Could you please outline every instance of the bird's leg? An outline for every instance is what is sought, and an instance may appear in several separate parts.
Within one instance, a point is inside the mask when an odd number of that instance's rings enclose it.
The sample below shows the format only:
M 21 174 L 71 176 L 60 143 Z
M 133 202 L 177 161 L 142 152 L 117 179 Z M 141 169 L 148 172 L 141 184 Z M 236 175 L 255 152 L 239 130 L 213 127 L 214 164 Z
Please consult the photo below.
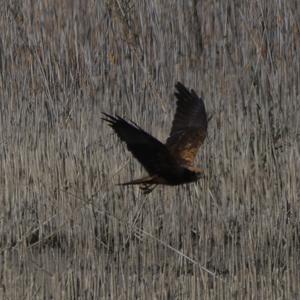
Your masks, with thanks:
M 140 188 L 142 191 L 144 195 L 151 193 L 157 185 L 158 184 L 143 184 Z
M 141 191 L 142 189 L 143 194 L 147 194 L 151 192 L 151 188 L 152 184 L 142 184 L 140 187 Z

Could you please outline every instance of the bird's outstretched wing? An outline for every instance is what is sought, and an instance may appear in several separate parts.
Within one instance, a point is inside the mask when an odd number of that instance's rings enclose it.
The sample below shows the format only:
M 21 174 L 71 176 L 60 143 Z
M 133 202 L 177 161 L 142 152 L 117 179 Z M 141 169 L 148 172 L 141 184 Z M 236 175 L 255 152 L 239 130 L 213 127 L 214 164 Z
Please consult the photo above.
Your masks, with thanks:
M 171 130 L 170 136 L 167 140 L 166 145 L 169 150 L 179 163 L 183 163 L 191 166 L 195 157 L 207 134 L 207 123 L 208 125 L 206 110 L 202 98 L 198 97 L 194 90 L 189 91 L 184 85 L 179 82 L 177 82 L 175 86 L 176 90 L 175 95 L 177 99 L 177 107 Z
M 156 175 L 164 177 L 174 171 L 176 171 L 179 166 L 176 160 L 174 159 L 165 145 L 146 132 L 141 128 L 137 125 L 132 122 L 129 122 L 118 116 L 115 117 L 105 113 L 102 113 L 106 116 L 102 119 L 109 123 L 120 139 L 126 143 L 128 149 L 134 156 L 144 167 L 150 175 Z

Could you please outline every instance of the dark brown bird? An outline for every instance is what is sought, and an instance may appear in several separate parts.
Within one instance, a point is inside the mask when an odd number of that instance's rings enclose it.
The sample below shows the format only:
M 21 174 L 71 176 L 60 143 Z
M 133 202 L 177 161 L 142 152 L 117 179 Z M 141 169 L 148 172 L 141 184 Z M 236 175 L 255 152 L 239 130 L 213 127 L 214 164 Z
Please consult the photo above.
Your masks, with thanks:
M 129 122 L 118 116 L 115 117 L 105 113 L 104 119 L 113 129 L 121 140 L 126 143 L 128 149 L 134 156 L 144 167 L 149 174 L 148 176 L 138 179 L 123 183 L 120 185 L 140 185 L 144 193 L 150 193 L 158 184 L 169 185 L 177 185 L 196 181 L 204 175 L 204 170 L 193 166 L 194 159 L 207 134 L 207 129 L 208 121 L 204 103 L 202 98 L 197 96 L 194 90 L 189 91 L 182 83 L 177 82 L 175 86 L 176 90 L 175 95 L 177 99 L 177 107 L 170 134 L 165 144 L 164 144 L 146 132 L 135 123 Z

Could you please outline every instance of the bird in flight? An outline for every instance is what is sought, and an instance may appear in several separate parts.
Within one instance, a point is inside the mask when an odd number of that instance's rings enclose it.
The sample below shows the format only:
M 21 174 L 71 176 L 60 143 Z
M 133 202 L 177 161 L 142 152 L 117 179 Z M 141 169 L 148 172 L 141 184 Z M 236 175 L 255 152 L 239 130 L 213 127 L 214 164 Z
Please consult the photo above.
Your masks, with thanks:
M 150 193 L 158 184 L 173 186 L 193 182 L 203 177 L 205 171 L 192 165 L 199 148 L 203 143 L 207 134 L 207 127 L 208 123 L 207 116 L 203 99 L 196 94 L 194 90 L 189 91 L 182 83 L 177 82 L 175 86 L 176 90 L 175 95 L 177 99 L 177 107 L 170 134 L 165 144 L 159 141 L 136 124 L 131 121 L 127 121 L 119 116 L 112 116 L 103 112 L 104 117 L 102 119 L 107 122 L 121 140 L 126 143 L 128 149 L 139 162 L 141 163 L 148 173 L 148 176 L 120 184 L 123 185 L 140 185 L 144 194 Z

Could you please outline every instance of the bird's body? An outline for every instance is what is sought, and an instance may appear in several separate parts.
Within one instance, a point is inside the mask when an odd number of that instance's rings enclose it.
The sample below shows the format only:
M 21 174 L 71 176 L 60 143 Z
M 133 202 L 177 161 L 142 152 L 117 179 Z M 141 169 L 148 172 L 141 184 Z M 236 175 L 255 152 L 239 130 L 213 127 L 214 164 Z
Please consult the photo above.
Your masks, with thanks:
M 105 117 L 103 119 L 109 123 L 121 140 L 127 144 L 127 148 L 144 167 L 149 174 L 149 176 L 123 183 L 122 185 L 132 185 L 137 184 L 142 186 L 144 193 L 150 193 L 157 184 L 168 185 L 172 186 L 196 181 L 203 176 L 204 172 L 203 170 L 193 166 L 194 159 L 207 134 L 207 117 L 203 100 L 192 90 L 188 91 L 179 81 L 174 87 L 178 90 L 175 94 L 177 101 L 177 107 L 170 135 L 165 144 L 162 143 L 146 132 L 133 122 L 129 122 L 118 116 L 115 117 L 104 113 Z

